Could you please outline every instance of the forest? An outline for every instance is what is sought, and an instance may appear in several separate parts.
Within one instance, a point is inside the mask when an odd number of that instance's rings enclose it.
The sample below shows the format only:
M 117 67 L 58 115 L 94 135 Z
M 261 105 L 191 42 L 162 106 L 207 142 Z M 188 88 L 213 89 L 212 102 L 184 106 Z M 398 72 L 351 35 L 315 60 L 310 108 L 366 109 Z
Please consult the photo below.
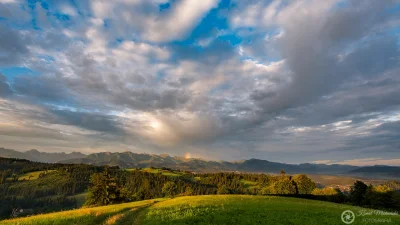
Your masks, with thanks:
M 16 209 L 31 209 L 34 214 L 51 212 L 76 208 L 80 207 L 75 197 L 76 194 L 87 193 L 83 207 L 99 206 L 127 202 L 166 197 L 197 195 L 230 194 L 263 195 L 281 195 L 329 201 L 375 208 L 396 209 L 400 208 L 400 199 L 399 195 L 400 183 L 395 181 L 382 185 L 377 186 L 367 185 L 360 181 L 356 182 L 349 193 L 342 193 L 339 189 L 329 188 L 317 188 L 316 183 L 304 174 L 294 175 L 288 175 L 282 170 L 280 174 L 275 175 L 265 174 L 222 172 L 214 173 L 195 173 L 188 171 L 173 170 L 168 168 L 145 168 L 123 169 L 116 167 L 73 164 L 40 163 L 17 159 L 0 158 L 0 218 L 9 218 Z

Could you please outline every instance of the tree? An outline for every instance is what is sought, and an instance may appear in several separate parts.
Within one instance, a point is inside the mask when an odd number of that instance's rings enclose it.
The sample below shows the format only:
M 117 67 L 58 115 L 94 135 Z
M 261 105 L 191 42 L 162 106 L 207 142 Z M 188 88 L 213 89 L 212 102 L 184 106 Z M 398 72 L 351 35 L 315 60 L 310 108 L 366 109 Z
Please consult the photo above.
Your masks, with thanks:
M 271 189 L 272 194 L 296 194 L 296 189 L 295 185 L 293 181 L 286 177 L 283 179 L 281 179 L 273 183 Z
M 310 178 L 303 174 L 301 174 L 293 177 L 293 180 L 296 185 L 297 193 L 298 194 L 311 194 L 312 192 L 316 187 L 316 186 L 315 182 L 310 179 Z
M 342 203 L 346 201 L 346 196 L 338 189 L 330 187 L 327 187 L 322 189 L 316 188 L 314 189 L 311 194 L 317 196 L 319 196 L 319 199 L 324 200 L 340 203 Z
M 97 206 L 113 204 L 119 203 L 123 201 L 121 194 L 121 188 L 117 184 L 115 178 L 110 175 L 107 170 L 102 173 L 96 173 L 92 175 L 90 181 L 91 185 L 89 189 L 89 193 L 86 199 L 85 206 Z
M 145 198 L 145 193 L 142 187 L 137 191 L 137 192 L 133 194 L 132 199 L 133 197 L 133 200 L 137 201 L 144 200 Z
M 316 188 L 314 189 L 311 194 L 314 195 L 321 195 L 325 196 L 334 195 L 338 194 L 338 193 L 337 189 L 335 189 L 331 187 L 327 187 L 322 189 Z
M 176 193 L 177 187 L 175 183 L 170 181 L 165 183 L 162 189 L 162 193 L 167 197 L 169 197 L 173 198 Z
M 394 193 L 388 186 L 384 185 L 375 186 L 369 185 L 366 192 L 364 199 L 362 203 L 365 205 L 371 206 L 375 208 L 395 208 L 395 197 Z
M 230 194 L 230 191 L 226 185 L 221 185 L 218 187 L 217 194 Z
M 366 184 L 361 181 L 356 181 L 352 187 L 351 186 L 350 195 L 350 199 L 353 204 L 357 205 L 361 205 L 365 197 L 368 187 Z
M 189 186 L 187 186 L 184 193 L 185 196 L 189 196 L 193 195 L 193 189 Z
M 274 190 L 273 192 L 273 187 L 271 186 L 265 186 L 267 187 L 263 187 L 260 192 L 261 192 L 261 195 L 266 195 L 273 194 Z

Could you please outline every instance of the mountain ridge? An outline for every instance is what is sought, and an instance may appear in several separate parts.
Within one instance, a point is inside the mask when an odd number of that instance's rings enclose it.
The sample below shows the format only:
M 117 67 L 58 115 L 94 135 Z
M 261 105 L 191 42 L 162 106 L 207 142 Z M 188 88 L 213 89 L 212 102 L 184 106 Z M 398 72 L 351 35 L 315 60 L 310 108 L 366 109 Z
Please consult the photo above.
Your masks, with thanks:
M 0 157 L 13 158 L 26 159 L 31 161 L 49 163 L 55 163 L 59 161 L 64 160 L 75 158 L 82 158 L 88 156 L 84 154 L 79 152 L 75 152 L 67 153 L 63 152 L 59 153 L 55 153 L 41 152 L 35 149 L 33 149 L 23 152 L 17 151 L 12 149 L 0 148 Z
M 136 153 L 128 151 L 120 152 L 99 152 L 86 155 L 80 152 L 64 153 L 53 153 L 41 152 L 35 149 L 23 152 L 10 149 L 0 148 L 0 157 L 27 159 L 33 161 L 51 163 L 82 164 L 118 166 L 122 168 L 167 167 L 172 169 L 185 170 L 197 172 L 207 172 L 230 171 L 241 172 L 264 173 L 278 173 L 282 170 L 290 174 L 299 173 L 320 174 L 343 175 L 348 174 L 363 176 L 382 176 L 391 177 L 398 176 L 400 167 L 386 166 L 376 166 L 364 167 L 348 165 L 334 164 L 329 165 L 325 164 L 301 163 L 303 164 L 290 164 L 252 158 L 247 160 L 227 161 L 220 160 L 218 161 L 206 160 L 198 158 L 187 158 L 165 154 L 159 154 Z

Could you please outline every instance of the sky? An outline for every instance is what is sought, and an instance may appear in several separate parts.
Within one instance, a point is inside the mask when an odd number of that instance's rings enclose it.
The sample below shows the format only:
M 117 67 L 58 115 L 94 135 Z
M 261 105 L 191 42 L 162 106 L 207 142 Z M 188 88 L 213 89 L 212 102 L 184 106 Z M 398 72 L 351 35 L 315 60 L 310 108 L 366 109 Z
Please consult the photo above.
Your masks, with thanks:
M 290 163 L 337 163 L 357 165 L 400 165 L 400 2 L 388 0 L 349 1 L 337 0 L 279 0 L 275 1 L 205 0 L 62 0 L 46 1 L 0 0 L 0 146 L 22 151 L 33 149 L 48 152 L 109 152 L 167 153 L 174 156 L 188 154 L 193 157 L 214 160 L 238 160 L 254 158 Z

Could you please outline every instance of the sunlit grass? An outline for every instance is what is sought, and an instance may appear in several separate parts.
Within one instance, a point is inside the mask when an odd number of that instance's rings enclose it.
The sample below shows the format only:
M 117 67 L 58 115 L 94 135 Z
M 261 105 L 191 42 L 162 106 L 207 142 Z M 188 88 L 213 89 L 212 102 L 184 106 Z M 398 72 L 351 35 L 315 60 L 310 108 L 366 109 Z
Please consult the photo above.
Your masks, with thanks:
M 114 205 L 98 207 L 90 208 L 84 208 L 76 210 L 65 211 L 61 212 L 38 215 L 28 217 L 9 220 L 0 221 L 1 225 L 42 225 L 61 225 L 80 224 L 84 225 L 89 224 L 101 224 L 108 220 L 113 221 L 113 216 L 131 209 L 137 207 L 142 207 L 165 199 L 156 199 L 154 200 L 148 200 L 136 202 Z M 118 219 L 114 217 L 115 221 Z
M 141 224 L 147 225 L 198 224 L 290 224 L 342 224 L 341 215 L 344 210 L 350 209 L 358 213 L 362 208 L 340 204 L 295 198 L 278 197 L 268 196 L 269 197 L 259 196 L 229 195 L 220 195 L 218 196 L 205 196 L 183 197 L 170 200 L 158 203 L 145 209 L 140 213 L 139 218 Z M 384 224 L 400 224 L 400 216 L 387 216 L 382 218 L 390 218 L 392 222 Z M 353 224 L 362 224 L 361 218 Z M 367 218 L 377 218 L 372 216 Z
M 243 179 L 241 180 L 240 180 L 242 184 L 246 187 L 255 186 L 259 186 L 259 183 L 257 182 L 250 181 Z
M 269 196 L 227 195 L 210 195 L 206 196 L 189 196 L 170 199 L 163 199 L 151 200 L 100 207 L 90 208 L 40 215 L 12 220 L 0 221 L 0 224 L 11 225 L 17 224 L 26 225 L 30 224 L 47 225 L 53 224 L 58 225 L 76 224 L 83 225 L 89 224 L 98 225 L 102 224 L 129 225 L 141 224 L 146 225 L 166 225 L 219 224 L 235 225 L 248 224 L 305 224 L 309 225 L 332 224 L 342 224 L 341 217 L 342 212 L 346 210 L 352 210 L 357 216 L 362 210 L 372 212 L 373 210 L 341 204 L 296 198 Z M 365 224 L 364 219 L 385 219 L 385 224 L 400 224 L 400 216 L 384 216 L 370 215 L 356 217 L 354 224 Z

